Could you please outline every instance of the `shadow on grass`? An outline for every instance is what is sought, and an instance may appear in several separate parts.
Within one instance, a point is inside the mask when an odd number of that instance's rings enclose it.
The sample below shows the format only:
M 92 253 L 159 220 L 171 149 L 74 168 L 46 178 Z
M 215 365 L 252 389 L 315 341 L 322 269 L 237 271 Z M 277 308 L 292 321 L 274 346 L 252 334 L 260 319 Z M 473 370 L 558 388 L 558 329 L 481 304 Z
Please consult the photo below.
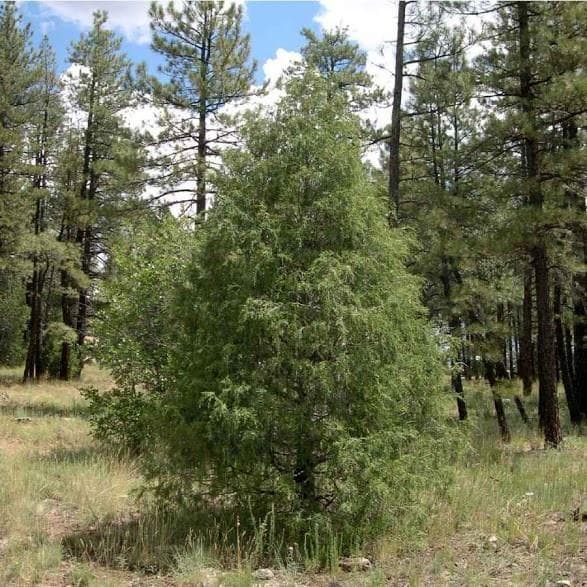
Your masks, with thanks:
M 252 566 L 274 563 L 280 560 L 285 549 L 283 537 L 279 540 L 270 530 L 275 526 L 265 518 L 264 524 L 249 524 L 238 518 L 234 512 L 211 506 L 209 510 L 196 512 L 158 509 L 154 508 L 119 519 L 102 520 L 88 527 L 66 536 L 62 540 L 63 551 L 67 556 L 85 562 L 93 562 L 103 566 L 147 573 L 170 572 L 177 564 L 179 559 L 186 555 L 196 558 L 207 566 L 220 566 L 228 569 L 243 562 Z
M 98 447 L 94 446 L 84 446 L 86 447 L 69 448 L 61 447 L 51 450 L 50 452 L 38 454 L 34 459 L 40 462 L 49 462 L 59 464 L 83 464 L 95 459 L 97 457 L 104 456 L 105 452 Z
M 62 546 L 65 554 L 72 558 L 109 567 L 142 572 L 148 574 L 169 571 L 173 566 L 178 553 L 189 547 L 190 540 L 199 524 L 197 517 L 168 513 L 159 509 L 129 516 L 123 519 L 103 520 L 62 538 Z
M 4 387 L 7 388 L 23 384 L 22 383 L 22 374 L 17 373 L 15 372 L 6 372 L 0 373 L 0 387 Z
M 80 418 L 85 418 L 89 413 L 89 407 L 80 403 L 74 403 L 68 406 L 61 406 L 49 403 L 20 403 L 8 399 L 0 402 L 0 414 L 16 416 L 45 417 L 52 417 L 71 418 L 75 417 Z

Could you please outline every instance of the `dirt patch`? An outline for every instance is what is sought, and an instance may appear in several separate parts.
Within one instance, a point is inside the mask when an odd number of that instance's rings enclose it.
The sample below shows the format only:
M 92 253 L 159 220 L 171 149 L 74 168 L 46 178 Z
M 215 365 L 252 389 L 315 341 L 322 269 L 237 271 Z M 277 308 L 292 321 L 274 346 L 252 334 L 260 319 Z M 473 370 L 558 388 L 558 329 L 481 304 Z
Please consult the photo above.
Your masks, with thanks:
M 23 452 L 26 448 L 25 443 L 17 439 L 11 438 L 4 438 L 0 437 L 0 454 L 3 454 L 5 456 L 11 456 L 16 455 Z

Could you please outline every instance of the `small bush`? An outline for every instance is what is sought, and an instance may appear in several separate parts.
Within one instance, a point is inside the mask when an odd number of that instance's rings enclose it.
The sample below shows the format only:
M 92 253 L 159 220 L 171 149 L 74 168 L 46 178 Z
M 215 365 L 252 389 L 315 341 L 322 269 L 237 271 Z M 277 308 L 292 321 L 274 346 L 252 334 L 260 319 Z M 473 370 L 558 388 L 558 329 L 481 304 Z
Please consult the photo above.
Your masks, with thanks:
M 110 447 L 129 451 L 134 454 L 139 454 L 142 448 L 148 445 L 149 435 L 149 427 L 148 414 L 150 407 L 149 399 L 145 394 L 133 389 L 125 389 L 117 388 L 105 392 L 93 387 L 82 389 L 82 395 L 89 403 L 88 411 L 94 437 L 99 441 Z
M 67 375 L 67 379 L 78 376 L 81 371 L 81 350 L 77 342 L 77 334 L 75 330 L 67 326 L 61 322 L 50 322 L 44 334 L 43 361 L 46 366 L 48 375 L 53 378 L 60 377 L 62 351 L 64 343 L 68 345 L 70 354 L 69 363 L 69 372 Z

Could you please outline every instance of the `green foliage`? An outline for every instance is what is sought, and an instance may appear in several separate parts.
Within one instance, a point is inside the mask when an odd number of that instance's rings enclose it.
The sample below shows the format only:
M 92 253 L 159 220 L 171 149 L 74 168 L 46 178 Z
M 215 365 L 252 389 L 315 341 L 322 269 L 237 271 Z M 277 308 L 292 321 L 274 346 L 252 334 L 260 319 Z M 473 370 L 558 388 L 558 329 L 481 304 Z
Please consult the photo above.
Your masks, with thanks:
M 118 388 L 108 391 L 102 391 L 94 387 L 89 387 L 82 390 L 82 395 L 89 403 L 89 420 L 94 438 L 106 445 L 137 454 L 148 445 L 149 437 L 148 414 L 150 404 L 146 395 L 132 388 Z
M 162 219 L 151 217 L 129 225 L 119 240 L 113 245 L 110 277 L 104 282 L 101 290 L 102 298 L 102 308 L 98 313 L 94 325 L 94 331 L 98 339 L 97 354 L 99 360 L 110 368 L 118 386 L 125 389 L 133 389 L 139 385 L 151 393 L 164 393 L 169 387 L 174 375 L 170 369 L 170 358 L 177 335 L 177 327 L 173 322 L 171 310 L 177 278 L 183 274 L 187 258 L 191 236 L 186 227 L 169 214 Z
M 43 350 L 43 362 L 50 377 L 56 378 L 60 376 L 62 351 L 64 343 L 69 346 L 69 371 L 67 379 L 78 374 L 81 370 L 81 350 L 77 343 L 77 335 L 75 330 L 67 326 L 61 322 L 51 322 L 48 325 L 43 337 L 44 341 Z
M 351 106 L 358 110 L 369 105 L 374 101 L 383 99 L 381 91 L 373 88 L 372 78 L 366 71 L 366 53 L 361 50 L 357 44 L 350 41 L 347 30 L 342 28 L 338 28 L 323 33 L 322 37 L 317 36 L 312 30 L 304 28 L 301 32 L 307 42 L 301 51 L 305 66 L 316 70 L 331 86 L 331 92 L 345 92 Z
M 149 11 L 153 33 L 152 49 L 163 57 L 164 62 L 159 68 L 158 76 L 148 76 L 143 72 L 143 78 L 154 104 L 162 108 L 159 124 L 161 131 L 158 140 L 168 148 L 157 151 L 157 165 L 166 168 L 159 182 L 164 190 L 184 194 L 183 203 L 189 203 L 190 187 L 179 183 L 196 181 L 195 200 L 198 213 L 206 208 L 207 184 L 210 169 L 209 156 L 216 156 L 226 143 L 230 143 L 229 130 L 234 125 L 229 116 L 221 110 L 228 104 L 239 101 L 249 95 L 257 63 L 250 61 L 250 37 L 242 31 L 243 7 L 230 2 L 209 1 L 205 2 L 182 2 L 180 6 L 170 2 L 165 9 L 161 3 L 153 2 Z
M 113 247 L 110 277 L 102 284 L 102 307 L 95 320 L 94 331 L 98 339 L 96 354 L 101 363 L 109 367 L 117 385 L 116 389 L 100 393 L 93 389 L 85 390 L 85 396 L 90 402 L 90 419 L 95 437 L 107 444 L 125 448 L 136 453 L 148 446 L 149 408 L 156 400 L 156 396 L 168 391 L 174 380 L 174 370 L 169 361 L 177 338 L 177 327 L 173 321 L 171 310 L 177 278 L 183 274 L 189 249 L 186 245 L 190 237 L 185 226 L 168 214 L 162 219 L 150 216 L 128 226 L 124 234 Z
M 34 66 L 35 55 L 31 45 L 32 32 L 29 25 L 24 25 L 14 2 L 4 2 L 0 7 L 0 98 L 0 271 L 8 266 L 14 268 L 15 254 L 19 252 L 32 208 L 32 199 L 24 188 L 26 174 L 25 129 L 32 114 L 33 91 L 37 78 L 37 72 Z
M 388 529 L 409 506 L 412 492 L 439 479 L 447 442 L 435 408 L 441 367 L 418 301 L 419 283 L 405 269 L 406 242 L 400 232 L 389 230 L 381 202 L 367 179 L 360 158 L 360 130 L 342 97 L 328 95 L 328 83 L 311 74 L 288 85 L 289 94 L 272 118 L 251 117 L 245 133 L 246 148 L 226 156 L 226 171 L 219 179 L 219 199 L 207 222 L 197 232 L 196 245 L 178 310 L 181 329 L 175 365 L 179 375 L 176 389 L 162 398 L 156 440 L 147 459 L 147 474 L 163 496 L 205 506 L 210 498 L 259 520 L 274 506 L 280 527 L 299 537 L 314 527 L 318 533 L 342 535 L 345 547 Z
M 25 286 L 21 275 L 5 271 L 0 271 L 0 365 L 9 366 L 20 364 L 24 357 L 24 333 L 26 325 L 27 309 L 25 302 Z

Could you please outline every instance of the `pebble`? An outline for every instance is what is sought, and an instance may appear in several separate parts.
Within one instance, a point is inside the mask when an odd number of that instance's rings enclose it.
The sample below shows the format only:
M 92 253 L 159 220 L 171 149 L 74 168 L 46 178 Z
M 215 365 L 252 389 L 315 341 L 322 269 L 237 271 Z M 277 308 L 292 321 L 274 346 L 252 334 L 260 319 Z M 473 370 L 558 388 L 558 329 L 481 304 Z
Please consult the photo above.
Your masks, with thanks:
M 275 576 L 272 570 L 267 568 L 262 568 L 257 570 L 256 570 L 254 574 L 255 579 L 265 581 L 272 580 Z

